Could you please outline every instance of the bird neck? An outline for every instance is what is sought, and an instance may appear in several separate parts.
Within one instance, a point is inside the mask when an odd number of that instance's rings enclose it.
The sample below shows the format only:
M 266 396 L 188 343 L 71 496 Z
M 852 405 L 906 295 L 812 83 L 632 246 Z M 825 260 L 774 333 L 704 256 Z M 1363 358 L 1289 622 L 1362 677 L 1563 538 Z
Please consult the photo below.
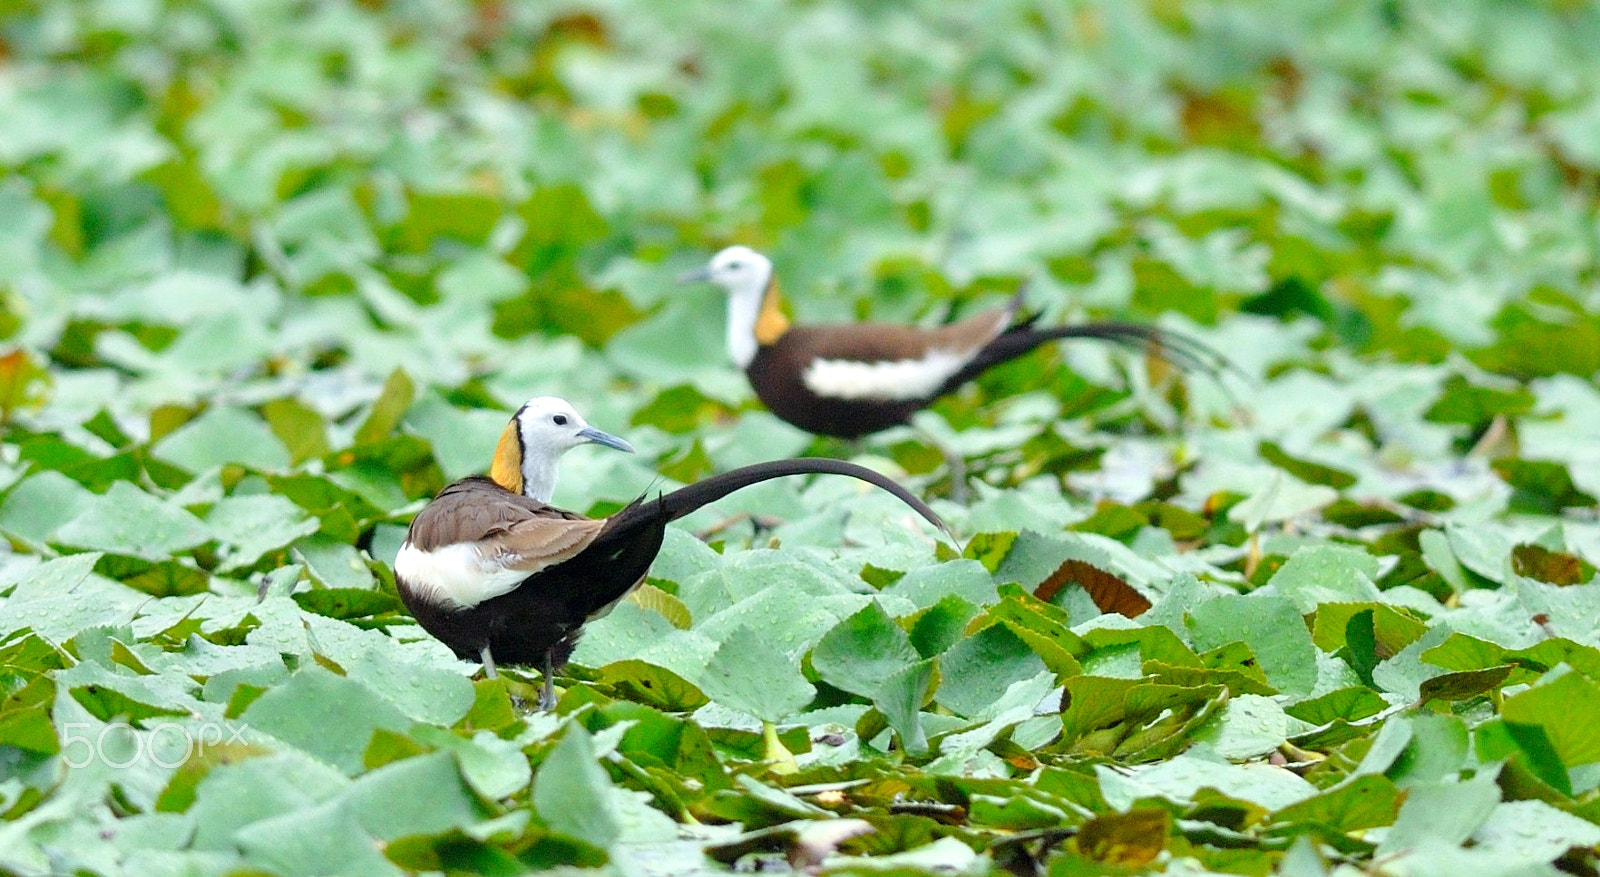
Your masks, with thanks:
M 781 294 L 775 275 L 769 273 L 766 283 L 731 291 L 729 298 L 727 340 L 730 356 L 741 369 L 749 366 L 760 346 L 772 344 L 788 330 L 790 323 L 783 311 Z
M 524 458 L 522 469 L 523 479 L 523 495 L 542 503 L 549 503 L 552 499 L 557 477 L 557 461 L 555 457 L 546 455 L 529 455 Z
M 518 423 L 514 419 L 502 433 L 497 445 L 490 471 L 490 479 L 506 490 L 523 495 L 543 503 L 548 503 L 553 495 L 556 478 L 556 455 L 534 453 L 529 454 L 523 444 Z

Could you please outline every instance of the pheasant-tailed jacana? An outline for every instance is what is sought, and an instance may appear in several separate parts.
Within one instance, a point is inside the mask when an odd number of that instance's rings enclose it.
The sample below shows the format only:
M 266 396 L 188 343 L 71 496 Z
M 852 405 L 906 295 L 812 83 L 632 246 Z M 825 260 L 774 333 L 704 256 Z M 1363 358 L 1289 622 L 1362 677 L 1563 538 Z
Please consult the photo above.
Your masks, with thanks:
M 728 293 L 727 345 L 731 358 L 746 373 L 758 398 L 778 417 L 813 434 L 853 439 L 908 422 L 912 415 L 992 367 L 1023 355 L 1043 344 L 1062 339 L 1091 338 L 1131 347 L 1148 347 L 1172 362 L 1215 372 L 1223 362 L 1220 356 L 1194 339 L 1152 327 L 1114 321 L 1051 327 L 1037 327 L 1037 316 L 1022 316 L 1023 294 L 1020 290 L 1007 304 L 934 329 L 879 323 L 794 326 L 784 314 L 778 283 L 770 259 L 745 246 L 731 246 L 714 255 L 708 266 L 681 279 L 713 282 Z
M 843 461 L 815 458 L 772 461 L 738 468 L 653 498 L 641 497 L 609 518 L 593 519 L 549 505 L 560 455 L 583 443 L 596 443 L 631 452 L 629 443 L 589 426 L 566 401 L 551 396 L 532 399 L 517 412 L 498 442 L 489 476 L 468 477 L 446 486 L 414 519 L 395 561 L 396 584 L 403 601 L 424 629 L 466 660 L 480 660 L 491 677 L 497 663 L 540 665 L 543 675 L 540 706 L 547 710 L 554 706 L 553 673 L 570 655 L 585 624 L 605 614 L 643 580 L 662 546 L 666 525 L 738 489 L 781 476 L 814 473 L 852 476 L 888 491 L 942 530 L 945 524 L 923 502 L 880 473 Z

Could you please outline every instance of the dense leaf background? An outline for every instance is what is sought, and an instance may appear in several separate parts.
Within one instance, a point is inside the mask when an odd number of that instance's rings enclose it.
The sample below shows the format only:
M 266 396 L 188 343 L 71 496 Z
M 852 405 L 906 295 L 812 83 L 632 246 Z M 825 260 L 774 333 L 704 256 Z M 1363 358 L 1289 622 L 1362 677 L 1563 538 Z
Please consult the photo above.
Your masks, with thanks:
M 764 863 L 921 873 L 1594 874 L 1600 834 L 1600 525 L 1600 334 L 1596 204 L 1600 161 L 1600 11 L 1574 2 L 849 2 L 22 0 L 0 5 L 0 527 L 0 871 L 21 874 L 503 874 L 560 865 L 680 874 Z M 857 456 L 931 495 L 965 540 L 960 557 L 889 499 L 836 479 L 764 484 L 673 529 L 647 589 L 589 630 L 555 716 L 525 712 L 536 675 L 486 682 L 408 620 L 387 571 L 410 515 L 447 480 L 482 470 L 510 409 L 548 392 L 639 447 L 637 457 L 584 448 L 569 455 L 556 501 L 602 514 L 646 490 L 760 459 L 810 452 Z M 938 322 L 998 301 L 1024 281 L 1045 320 L 1138 319 L 1195 335 L 1228 355 L 1237 370 L 1214 378 L 1083 343 L 1038 351 L 860 447 L 816 441 L 763 413 L 723 354 L 720 293 L 672 280 L 733 241 L 772 253 L 800 319 Z M 953 480 L 938 447 L 965 457 L 967 478 Z

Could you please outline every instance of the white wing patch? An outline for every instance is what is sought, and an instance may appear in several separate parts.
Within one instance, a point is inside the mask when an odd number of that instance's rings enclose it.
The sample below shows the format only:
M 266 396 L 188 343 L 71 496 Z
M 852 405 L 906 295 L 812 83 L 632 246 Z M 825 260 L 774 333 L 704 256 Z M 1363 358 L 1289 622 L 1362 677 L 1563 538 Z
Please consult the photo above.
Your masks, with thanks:
M 507 568 L 506 562 L 516 559 L 507 555 L 485 556 L 475 543 L 456 543 L 428 552 L 418 549 L 408 540 L 402 546 L 396 557 L 394 568 L 397 578 L 402 579 L 426 602 L 456 609 L 468 609 L 513 590 L 524 580 L 549 564 L 541 564 L 519 569 Z
M 863 399 L 899 401 L 925 398 L 933 394 L 975 356 L 975 352 L 962 353 L 932 348 L 922 358 L 891 361 L 867 362 L 839 359 L 816 359 L 801 374 L 806 387 L 819 396 L 841 399 L 859 400 Z

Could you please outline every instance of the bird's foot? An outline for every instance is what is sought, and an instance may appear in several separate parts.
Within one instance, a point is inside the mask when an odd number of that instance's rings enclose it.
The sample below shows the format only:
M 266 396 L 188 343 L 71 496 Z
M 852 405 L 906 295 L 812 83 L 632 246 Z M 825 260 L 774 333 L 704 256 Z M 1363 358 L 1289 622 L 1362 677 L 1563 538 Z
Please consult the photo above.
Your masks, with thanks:
M 553 646 L 546 652 L 542 670 L 543 677 L 539 702 L 541 711 L 552 712 L 556 706 L 556 699 L 554 685 L 555 647 Z

